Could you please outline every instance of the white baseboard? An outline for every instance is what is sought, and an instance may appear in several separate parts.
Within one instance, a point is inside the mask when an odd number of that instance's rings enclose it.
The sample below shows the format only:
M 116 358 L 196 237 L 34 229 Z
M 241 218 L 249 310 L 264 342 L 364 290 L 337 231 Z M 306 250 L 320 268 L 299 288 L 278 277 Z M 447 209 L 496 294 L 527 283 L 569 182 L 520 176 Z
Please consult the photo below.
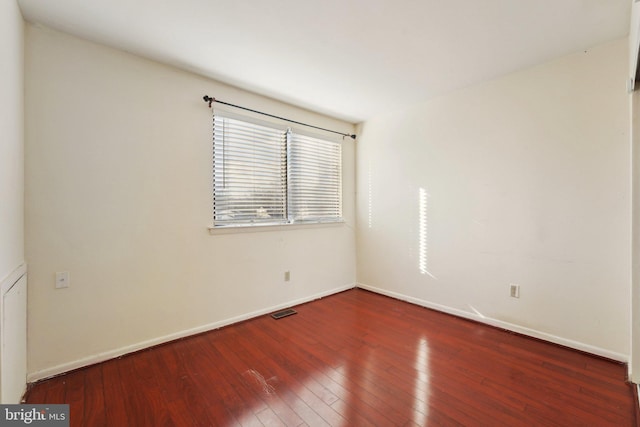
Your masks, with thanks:
M 356 284 L 350 284 L 327 291 L 273 306 L 216 322 L 185 330 L 148 340 L 105 352 L 96 354 L 45 369 L 29 373 L 26 380 L 31 383 L 52 377 L 77 369 L 115 358 L 144 349 L 179 339 L 216 329 L 253 318 L 286 308 L 305 303 L 354 288 Z
M 74 370 L 168 342 L 216 329 L 286 308 L 305 303 L 357 287 L 417 305 L 518 333 L 617 361 L 628 363 L 628 356 L 590 345 L 495 319 L 483 317 L 476 314 L 394 292 L 359 283 L 355 285 L 347 285 L 327 291 L 266 308 L 224 320 L 178 332 L 105 352 L 96 354 L 49 368 L 29 373 L 27 379 L 29 383 L 35 382 Z
M 409 296 L 360 283 L 358 283 L 357 287 L 400 300 L 412 303 L 420 306 L 482 323 L 528 336 L 606 358 L 625 363 L 629 361 L 628 355 L 622 354 L 587 344 L 543 332 L 499 320 L 480 316 L 476 314 Z

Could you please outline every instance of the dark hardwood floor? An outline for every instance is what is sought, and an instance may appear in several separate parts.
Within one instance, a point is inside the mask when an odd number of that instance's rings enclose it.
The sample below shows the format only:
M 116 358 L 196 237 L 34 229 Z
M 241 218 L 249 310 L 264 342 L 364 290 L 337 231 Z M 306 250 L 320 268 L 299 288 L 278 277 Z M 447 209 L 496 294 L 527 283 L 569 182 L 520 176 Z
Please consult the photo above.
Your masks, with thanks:
M 627 368 L 621 364 L 356 289 L 296 307 L 298 314 L 278 320 L 266 316 L 146 350 L 38 383 L 28 391 L 27 403 L 70 403 L 72 426 L 307 426 L 574 426 L 635 426 L 635 409 L 632 387 L 625 382 Z

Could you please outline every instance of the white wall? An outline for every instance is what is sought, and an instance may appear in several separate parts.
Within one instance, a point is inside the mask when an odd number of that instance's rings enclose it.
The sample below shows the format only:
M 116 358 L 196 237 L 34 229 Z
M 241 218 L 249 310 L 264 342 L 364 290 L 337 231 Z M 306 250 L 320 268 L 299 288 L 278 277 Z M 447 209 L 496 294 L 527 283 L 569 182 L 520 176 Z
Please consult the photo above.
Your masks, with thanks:
M 26 27 L 26 100 L 27 110 L 26 159 L 26 248 L 30 271 L 29 308 L 29 371 L 31 381 L 171 338 L 217 326 L 294 302 L 355 286 L 354 143 L 344 143 L 344 225 L 211 235 L 207 229 L 212 223 L 212 135 L 211 112 L 201 98 L 205 95 L 351 133 L 352 125 L 288 106 L 179 70 L 46 29 Z M 70 271 L 70 289 L 54 290 L 55 271 Z M 291 270 L 291 282 L 284 282 L 284 270 Z
M 0 1 L 0 95 L 0 174 L 0 280 L 5 278 L 24 262 L 23 209 L 24 177 L 23 165 L 23 23 L 21 14 L 15 1 Z
M 625 361 L 629 354 L 630 292 L 630 178 L 629 103 L 625 88 L 628 55 L 626 38 L 450 94 L 409 108 L 374 117 L 362 126 L 357 147 L 357 242 L 358 282 L 367 287 L 448 311 Z M 521 284 L 521 298 L 509 298 L 509 283 Z M 421 215 L 420 189 L 425 191 Z
M 632 146 L 632 261 L 631 268 L 632 274 L 631 337 L 631 355 L 628 368 L 630 379 L 636 383 L 640 383 L 640 93 L 636 91 L 632 93 L 631 118 Z
M 16 294 L 4 301 L 5 293 L 22 277 L 22 287 L 25 286 L 24 243 L 24 126 L 23 118 L 24 112 L 23 56 L 24 46 L 23 20 L 15 0 L 0 1 L 0 249 L 0 317 L 2 319 L 0 331 L 1 365 L 0 376 L 0 403 L 18 403 L 25 389 L 26 380 L 25 375 L 26 362 L 24 356 L 26 350 L 23 345 L 26 335 L 26 329 L 22 328 L 26 314 L 24 308 L 24 293 Z M 5 309 L 16 317 L 19 324 L 11 325 L 13 333 L 8 341 L 4 337 L 6 316 Z
M 636 91 L 632 93 L 631 105 L 632 161 L 632 267 L 631 330 L 631 355 L 628 367 L 630 379 L 636 383 L 640 382 L 640 95 L 637 81 L 635 87 Z M 635 79 L 638 62 L 638 54 L 640 47 L 640 5 L 635 1 L 632 6 L 632 11 L 630 23 L 629 46 L 629 79 Z

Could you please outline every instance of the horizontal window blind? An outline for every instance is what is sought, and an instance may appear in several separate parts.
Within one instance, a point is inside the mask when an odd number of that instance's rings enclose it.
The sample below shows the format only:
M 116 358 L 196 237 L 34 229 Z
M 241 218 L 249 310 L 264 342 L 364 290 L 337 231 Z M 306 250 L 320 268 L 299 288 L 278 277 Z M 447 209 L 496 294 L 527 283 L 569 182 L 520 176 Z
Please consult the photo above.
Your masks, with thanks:
M 342 219 L 342 205 L 341 201 L 342 177 L 341 173 L 342 157 L 342 147 L 340 143 L 289 132 L 289 160 L 288 164 L 289 194 L 289 216 L 292 222 L 313 222 L 336 221 Z
M 282 224 L 287 222 L 287 154 L 286 133 L 281 129 L 276 129 L 214 114 L 214 225 Z
M 213 179 L 213 197 L 214 227 L 293 224 L 301 223 L 333 222 L 342 220 L 342 147 L 340 143 L 298 133 L 284 127 L 266 123 L 246 121 L 232 114 L 215 112 L 214 116 Z

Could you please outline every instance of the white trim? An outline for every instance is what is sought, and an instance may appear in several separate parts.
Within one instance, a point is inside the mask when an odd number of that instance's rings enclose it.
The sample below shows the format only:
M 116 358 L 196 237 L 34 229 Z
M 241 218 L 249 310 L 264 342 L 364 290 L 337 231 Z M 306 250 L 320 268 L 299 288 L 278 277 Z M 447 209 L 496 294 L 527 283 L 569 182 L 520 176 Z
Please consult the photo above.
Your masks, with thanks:
M 349 284 L 334 289 L 266 308 L 223 320 L 144 341 L 105 352 L 96 354 L 48 368 L 34 372 L 28 374 L 27 379 L 29 383 L 35 382 L 71 371 L 77 369 L 98 363 L 161 344 L 209 331 L 267 314 L 276 311 L 305 303 L 351 289 L 356 288 L 355 284 Z
M 23 262 L 10 273 L 1 280 L 0 285 L 0 319 L 4 320 L 4 314 L 3 310 L 4 304 L 4 299 L 6 295 L 27 273 L 27 264 Z M 23 377 L 20 382 L 24 381 L 24 387 L 20 396 L 20 401 L 24 400 L 24 396 L 26 395 L 27 387 L 27 378 Z M 0 344 L 4 349 L 5 344 L 4 327 L 0 327 Z M 3 384 L 0 384 L 0 401 L 4 403 L 20 403 L 18 402 L 6 402 L 5 397 L 2 393 Z M 0 378 L 4 367 L 4 361 L 2 360 L 2 356 L 0 353 Z M 28 349 L 26 349 L 25 355 L 28 355 Z M 23 334 L 27 334 L 26 329 Z M 25 311 L 24 316 L 28 315 Z M 28 309 L 28 301 L 27 303 L 27 311 Z
M 341 286 L 334 289 L 248 313 L 216 322 L 185 330 L 141 342 L 105 352 L 96 354 L 28 374 L 27 379 L 29 383 L 35 382 L 87 366 L 95 364 L 154 346 L 216 329 L 267 314 L 282 309 L 305 303 L 351 289 L 356 287 L 445 313 L 497 327 L 603 357 L 622 362 L 628 363 L 628 356 L 597 347 L 495 319 L 481 317 L 476 314 L 386 290 L 360 283 Z
M 13 271 L 4 278 L 0 284 L 0 295 L 4 296 L 18 281 L 22 276 L 26 274 L 27 270 L 27 266 L 26 263 L 22 263 Z
M 302 222 L 286 223 L 266 225 L 267 224 L 251 225 L 232 225 L 216 227 L 209 226 L 208 229 L 210 235 L 219 235 L 237 233 L 276 231 L 288 231 L 304 229 L 343 226 L 347 224 L 343 217 L 342 219 L 334 221 L 306 222 L 308 223 Z
M 376 293 L 394 298 L 438 311 L 489 325 L 546 341 L 595 355 L 621 362 L 628 363 L 629 356 L 598 347 L 550 334 L 518 325 L 491 318 L 483 317 L 476 314 L 409 296 L 360 283 L 356 287 Z

